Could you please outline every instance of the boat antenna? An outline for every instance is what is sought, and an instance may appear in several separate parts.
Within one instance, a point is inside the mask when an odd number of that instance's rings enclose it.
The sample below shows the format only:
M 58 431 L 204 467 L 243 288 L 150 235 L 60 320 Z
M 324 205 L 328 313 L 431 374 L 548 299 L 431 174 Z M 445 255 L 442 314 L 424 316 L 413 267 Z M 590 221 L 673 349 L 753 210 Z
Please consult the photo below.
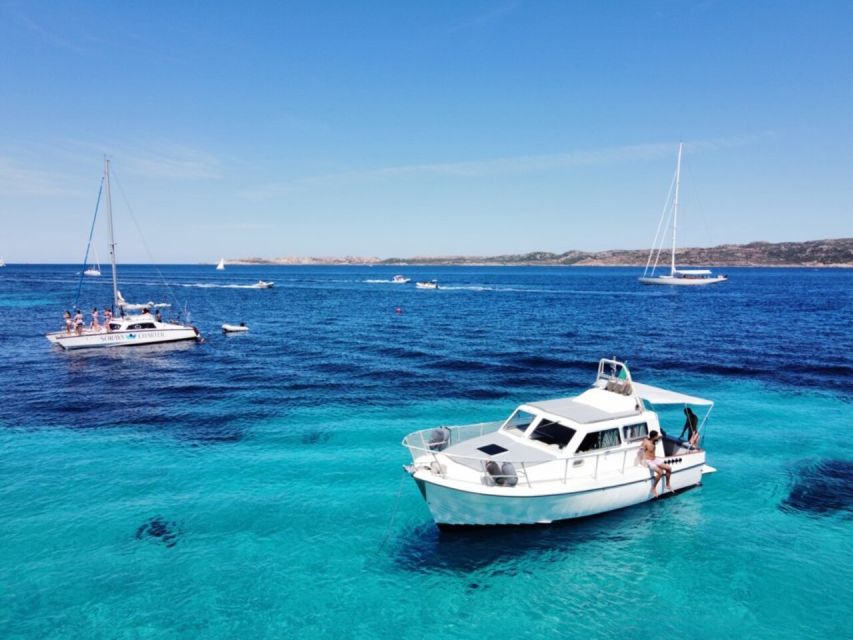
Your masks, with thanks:
M 78 307 L 84 274 L 88 260 L 89 249 L 91 248 L 93 234 L 101 197 L 104 185 L 104 180 L 102 176 L 99 189 L 93 218 L 86 250 L 80 273 L 80 277 L 73 307 L 75 309 Z

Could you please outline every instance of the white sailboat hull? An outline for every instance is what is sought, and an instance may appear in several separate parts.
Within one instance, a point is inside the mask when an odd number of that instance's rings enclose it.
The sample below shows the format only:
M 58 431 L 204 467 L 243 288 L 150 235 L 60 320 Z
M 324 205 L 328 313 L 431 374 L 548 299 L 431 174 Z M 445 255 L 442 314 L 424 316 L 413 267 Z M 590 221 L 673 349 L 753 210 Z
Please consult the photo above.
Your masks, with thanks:
M 511 487 L 472 487 L 470 483 L 453 482 L 436 476 L 428 469 L 420 469 L 413 475 L 437 524 L 442 525 L 506 525 L 539 524 L 590 516 L 639 504 L 653 499 L 651 488 L 653 475 L 644 467 L 636 467 L 623 474 L 614 474 L 609 482 L 589 482 L 572 486 L 557 481 L 551 489 L 538 485 L 536 492 L 521 486 Z M 705 457 L 703 451 L 684 457 L 684 465 L 674 465 L 671 481 L 673 489 L 677 491 L 700 484 Z M 662 479 L 658 488 L 662 493 L 664 489 Z
M 51 333 L 46 336 L 49 341 L 67 350 L 94 348 L 124 347 L 164 343 L 198 339 L 198 332 L 193 327 L 178 325 L 169 325 L 164 323 L 160 327 L 153 329 L 121 330 L 108 332 L 104 330 L 95 332 L 90 330 L 85 331 L 81 335 L 69 334 L 63 331 Z
M 713 284 L 728 281 L 728 276 L 717 276 L 705 278 L 692 278 L 676 277 L 665 275 L 664 276 L 646 277 L 639 278 L 639 282 L 643 284 L 650 285 L 690 286 L 697 286 Z

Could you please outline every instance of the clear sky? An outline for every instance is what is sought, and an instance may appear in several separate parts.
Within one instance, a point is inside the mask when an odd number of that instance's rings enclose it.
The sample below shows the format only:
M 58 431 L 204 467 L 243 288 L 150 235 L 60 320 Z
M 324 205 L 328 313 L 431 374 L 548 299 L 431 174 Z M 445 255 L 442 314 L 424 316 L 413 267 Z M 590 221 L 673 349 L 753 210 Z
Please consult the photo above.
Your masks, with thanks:
M 0 0 L 0 254 L 9 262 L 77 262 L 82 259 L 105 153 L 110 154 L 115 172 L 113 194 L 120 262 L 148 261 L 148 254 L 128 214 L 127 201 L 156 262 L 216 261 L 220 256 L 408 256 L 649 247 L 673 174 L 678 141 L 685 141 L 680 246 L 853 237 L 853 2 L 520 1 L 250 2 L 35 2 Z M 105 224 L 97 232 L 100 255 L 106 256 Z

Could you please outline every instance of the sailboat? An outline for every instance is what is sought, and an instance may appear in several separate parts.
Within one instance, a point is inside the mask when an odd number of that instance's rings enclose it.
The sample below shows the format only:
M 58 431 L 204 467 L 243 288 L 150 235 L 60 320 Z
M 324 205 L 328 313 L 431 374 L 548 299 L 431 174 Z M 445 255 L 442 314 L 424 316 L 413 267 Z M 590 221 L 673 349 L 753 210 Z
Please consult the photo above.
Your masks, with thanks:
M 173 321 L 161 321 L 159 309 L 153 316 L 147 307 L 132 315 L 126 315 L 124 311 L 130 307 L 121 296 L 118 289 L 116 258 L 111 201 L 109 159 L 105 158 L 103 184 L 108 225 L 112 280 L 113 302 L 111 313 L 119 312 L 102 326 L 96 328 L 75 328 L 46 334 L 47 339 L 52 343 L 68 350 L 101 347 L 118 347 L 155 344 L 187 340 L 201 340 L 200 334 L 194 326 Z
M 3 258 L 0 255 L 0 267 L 6 267 L 6 264 Z
M 99 277 L 103 274 L 101 274 L 100 264 L 94 247 L 90 244 L 94 258 L 93 262 L 87 269 L 83 271 L 83 275 L 93 277 Z
M 225 270 L 225 263 L 224 258 L 221 258 L 216 267 L 216 270 Z
M 665 235 L 660 233 L 668 209 L 664 208 L 652 246 L 643 276 L 638 279 L 640 283 L 650 285 L 705 285 L 723 282 L 729 278 L 725 275 L 716 275 L 709 269 L 677 269 L 675 264 L 676 240 L 681 164 L 683 144 L 679 143 L 675 180 L 675 187 L 672 211 L 672 233 L 671 266 L 669 274 L 655 275 L 655 273 L 662 248 Z M 656 252 L 655 263 L 651 266 L 652 258 Z

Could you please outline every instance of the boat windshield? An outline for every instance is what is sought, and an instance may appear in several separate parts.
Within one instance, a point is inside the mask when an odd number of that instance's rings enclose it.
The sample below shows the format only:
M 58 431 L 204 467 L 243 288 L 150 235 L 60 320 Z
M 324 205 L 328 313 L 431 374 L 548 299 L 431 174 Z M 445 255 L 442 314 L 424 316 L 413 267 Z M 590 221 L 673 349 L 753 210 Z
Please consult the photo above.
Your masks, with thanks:
M 503 429 L 508 431 L 517 430 L 524 433 L 536 417 L 534 414 L 517 409 L 504 424 Z

